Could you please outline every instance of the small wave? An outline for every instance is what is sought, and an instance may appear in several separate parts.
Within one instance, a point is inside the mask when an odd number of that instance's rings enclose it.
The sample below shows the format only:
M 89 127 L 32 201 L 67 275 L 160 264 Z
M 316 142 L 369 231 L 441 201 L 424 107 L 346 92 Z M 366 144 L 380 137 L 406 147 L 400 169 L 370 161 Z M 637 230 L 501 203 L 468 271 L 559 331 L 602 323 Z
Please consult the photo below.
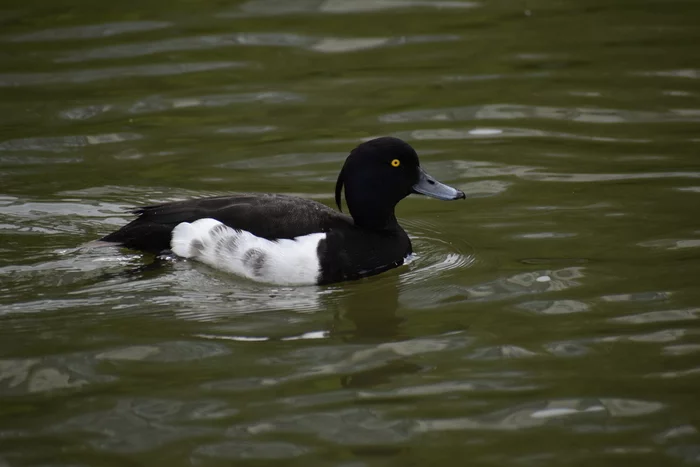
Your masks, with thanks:
M 696 109 L 671 109 L 666 112 L 642 111 L 631 110 L 579 107 L 553 107 L 510 104 L 490 104 L 490 105 L 432 109 L 386 114 L 379 116 L 379 122 L 390 123 L 423 122 L 428 121 L 451 121 L 537 119 L 556 120 L 583 123 L 597 123 L 604 124 L 627 123 L 672 122 L 695 122 L 700 121 L 700 117 Z
M 568 133 L 540 130 L 529 128 L 514 128 L 510 127 L 496 128 L 446 128 L 422 129 L 398 132 L 393 135 L 403 139 L 417 141 L 425 141 L 487 139 L 526 138 L 546 138 L 600 142 L 635 143 L 648 143 L 652 140 L 641 138 L 621 138 L 580 135 Z
M 185 97 L 171 97 L 159 95 L 146 96 L 131 103 L 109 104 L 93 104 L 69 108 L 58 112 L 61 119 L 72 121 L 81 121 L 91 119 L 109 113 L 137 115 L 186 109 L 192 109 L 218 107 L 224 107 L 232 105 L 255 103 L 272 104 L 299 103 L 305 101 L 306 97 L 297 93 L 268 90 L 267 91 L 236 93 L 225 93 L 209 95 L 201 95 Z M 275 127 L 266 126 L 248 127 L 268 130 Z
M 69 83 L 77 84 L 109 79 L 143 76 L 166 76 L 208 71 L 237 67 L 245 67 L 247 63 L 237 62 L 196 62 L 192 63 L 181 63 L 102 68 L 59 72 L 33 73 L 8 73 L 0 74 L 0 87 L 12 87 L 46 85 Z
M 133 133 L 110 133 L 106 134 L 89 135 L 81 136 L 47 137 L 16 139 L 0 142 L 0 151 L 38 151 L 59 152 L 79 147 L 104 144 L 118 143 L 137 140 L 142 138 L 141 134 Z
M 132 21 L 130 22 L 116 22 L 99 24 L 41 30 L 29 33 L 15 35 L 6 37 L 5 40 L 13 42 L 37 42 L 63 40 L 88 39 L 92 39 L 108 37 L 130 33 L 150 31 L 170 27 L 172 23 L 161 21 Z
M 103 60 L 140 57 L 162 53 L 199 50 L 237 46 L 242 47 L 294 47 L 320 53 L 345 53 L 384 47 L 459 40 L 459 36 L 453 35 L 437 35 L 382 37 L 345 37 L 341 38 L 304 36 L 293 34 L 271 33 L 237 33 L 232 34 L 197 36 L 112 46 L 97 48 L 90 50 L 80 50 L 68 53 L 55 60 L 58 63 L 82 62 L 92 60 Z
M 471 266 L 476 260 L 472 247 L 465 241 L 452 242 L 444 240 L 438 238 L 439 229 L 427 221 L 409 221 L 403 222 L 411 235 L 415 253 L 408 262 L 409 270 L 401 274 L 401 287 L 409 287 L 427 281 L 453 270 L 465 268 Z
M 271 0 L 251 0 L 239 6 L 239 11 L 221 14 L 222 17 L 234 17 L 254 15 L 272 16 L 305 13 L 338 14 L 364 13 L 398 9 L 419 8 L 454 9 L 470 9 L 480 6 L 480 3 L 464 0 L 458 1 L 442 0 L 436 1 L 414 0 L 377 0 L 373 1 L 357 0 L 327 0 L 323 1 L 287 0 L 283 1 Z

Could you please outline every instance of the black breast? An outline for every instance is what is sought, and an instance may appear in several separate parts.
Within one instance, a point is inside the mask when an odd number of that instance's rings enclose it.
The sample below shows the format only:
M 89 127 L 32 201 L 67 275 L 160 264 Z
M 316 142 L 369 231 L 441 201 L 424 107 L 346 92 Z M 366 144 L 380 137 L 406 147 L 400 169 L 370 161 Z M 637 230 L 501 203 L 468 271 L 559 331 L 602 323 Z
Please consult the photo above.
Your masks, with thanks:
M 325 239 L 320 242 L 318 249 L 321 270 L 319 284 L 325 284 L 368 277 L 402 265 L 406 256 L 412 253 L 412 247 L 409 237 L 399 225 L 395 224 L 392 228 L 379 231 L 364 229 L 353 226 L 330 231 Z

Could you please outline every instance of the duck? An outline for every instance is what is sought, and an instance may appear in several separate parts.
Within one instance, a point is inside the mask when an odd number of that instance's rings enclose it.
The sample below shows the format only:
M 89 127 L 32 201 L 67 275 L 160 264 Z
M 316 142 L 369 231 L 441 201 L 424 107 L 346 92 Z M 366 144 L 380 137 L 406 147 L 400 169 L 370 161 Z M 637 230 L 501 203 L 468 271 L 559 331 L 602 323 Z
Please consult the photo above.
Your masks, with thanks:
M 211 267 L 259 282 L 288 286 L 329 284 L 369 277 L 403 265 L 413 252 L 409 236 L 399 224 L 395 214 L 395 206 L 410 194 L 419 194 L 445 201 L 466 199 L 464 192 L 438 181 L 424 170 L 413 147 L 401 139 L 393 137 L 379 137 L 360 144 L 349 153 L 339 173 L 335 187 L 336 210 L 314 200 L 284 194 L 252 193 L 190 199 L 142 207 L 132 211 L 137 217 L 126 225 L 93 243 L 100 246 L 118 246 L 158 255 L 174 253 L 177 257 L 201 262 Z M 349 214 L 343 213 L 341 197 L 343 190 Z

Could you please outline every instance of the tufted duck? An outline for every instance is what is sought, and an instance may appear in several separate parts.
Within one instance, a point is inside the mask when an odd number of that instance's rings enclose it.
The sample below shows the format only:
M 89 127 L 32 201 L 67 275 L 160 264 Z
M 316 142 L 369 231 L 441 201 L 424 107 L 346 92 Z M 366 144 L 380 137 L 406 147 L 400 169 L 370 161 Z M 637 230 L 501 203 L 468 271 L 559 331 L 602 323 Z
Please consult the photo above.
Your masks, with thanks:
M 325 284 L 371 276 L 401 265 L 412 250 L 410 238 L 398 223 L 394 213 L 395 205 L 409 194 L 417 193 L 443 200 L 465 199 L 464 192 L 438 182 L 421 168 L 417 154 L 409 144 L 397 138 L 381 137 L 361 144 L 349 154 L 340 172 L 335 189 L 335 199 L 341 213 L 313 200 L 278 194 L 244 194 L 187 200 L 145 207 L 136 210 L 137 218 L 120 229 L 102 238 L 100 244 L 116 244 L 129 248 L 158 254 L 169 249 L 180 257 L 195 259 L 219 269 L 235 273 L 257 281 L 288 285 Z M 350 216 L 342 213 L 341 194 L 343 187 Z

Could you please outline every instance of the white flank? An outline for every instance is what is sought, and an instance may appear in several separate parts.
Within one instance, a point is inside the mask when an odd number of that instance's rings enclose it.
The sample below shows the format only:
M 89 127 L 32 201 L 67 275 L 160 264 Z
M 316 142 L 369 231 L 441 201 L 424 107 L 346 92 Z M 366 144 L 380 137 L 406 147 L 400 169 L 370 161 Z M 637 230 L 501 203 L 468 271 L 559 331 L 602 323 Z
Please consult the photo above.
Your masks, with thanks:
M 174 253 L 181 257 L 194 259 L 221 270 L 234 273 L 256 281 L 285 285 L 296 285 L 317 284 L 320 272 L 320 266 L 317 250 L 319 242 L 326 237 L 326 233 L 316 233 L 289 239 L 283 239 L 272 241 L 258 237 L 247 231 L 233 229 L 214 219 L 204 218 L 191 223 L 184 222 L 176 226 L 172 233 L 171 248 Z

